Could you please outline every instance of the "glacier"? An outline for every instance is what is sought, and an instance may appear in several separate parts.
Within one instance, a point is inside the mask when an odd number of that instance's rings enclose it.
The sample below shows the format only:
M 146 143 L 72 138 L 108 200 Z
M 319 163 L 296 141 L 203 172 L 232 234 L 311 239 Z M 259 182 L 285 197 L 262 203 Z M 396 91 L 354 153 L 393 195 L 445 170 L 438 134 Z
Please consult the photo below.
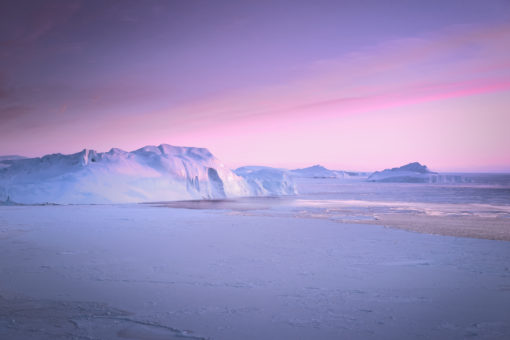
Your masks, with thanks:
M 231 197 L 292 194 L 295 190 L 291 181 L 279 182 L 285 180 L 284 176 L 273 176 L 268 187 L 267 172 L 257 173 L 264 178 L 257 178 L 257 174 L 236 174 L 225 166 L 205 148 L 183 147 L 162 144 L 158 146 L 148 146 L 129 152 L 114 148 L 107 152 L 99 152 L 87 149 L 74 154 L 66 155 L 57 153 L 37 158 L 7 157 L 0 160 L 0 201 L 30 204 L 52 203 L 65 204 L 89 204 L 128 203 L 204 199 L 221 199 Z

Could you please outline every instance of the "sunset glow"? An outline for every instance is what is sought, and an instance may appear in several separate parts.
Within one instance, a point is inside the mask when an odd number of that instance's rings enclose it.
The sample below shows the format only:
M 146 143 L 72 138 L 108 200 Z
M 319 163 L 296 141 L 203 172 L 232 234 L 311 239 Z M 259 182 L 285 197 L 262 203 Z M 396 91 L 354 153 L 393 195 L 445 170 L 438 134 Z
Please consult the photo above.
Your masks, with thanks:
M 369 8 L 351 1 L 238 3 L 227 7 L 227 2 L 136 2 L 124 6 L 98 1 L 61 1 L 19 6 L 9 18 L 3 18 L 0 46 L 0 154 L 35 156 L 56 152 L 71 153 L 87 148 L 106 151 L 113 147 L 131 150 L 147 145 L 168 144 L 207 147 L 230 167 L 254 164 L 284 167 L 303 167 L 318 163 L 337 169 L 374 170 L 418 160 L 440 171 L 510 171 L 510 142 L 510 3 L 506 1 L 469 1 L 438 6 L 428 2 L 411 7 L 400 1 L 389 7 L 375 1 Z M 1 4 L 0 13 L 6 13 L 12 2 Z

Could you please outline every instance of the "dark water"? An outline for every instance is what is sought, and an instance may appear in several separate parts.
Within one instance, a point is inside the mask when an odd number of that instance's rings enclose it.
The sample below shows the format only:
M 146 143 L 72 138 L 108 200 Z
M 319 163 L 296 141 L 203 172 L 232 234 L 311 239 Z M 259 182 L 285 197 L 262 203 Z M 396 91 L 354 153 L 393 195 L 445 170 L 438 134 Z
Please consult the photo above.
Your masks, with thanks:
M 297 182 L 300 197 L 310 199 L 361 200 L 369 201 L 408 202 L 441 203 L 473 203 L 499 205 L 510 205 L 510 185 L 467 184 L 469 183 L 445 185 L 400 183 L 349 182 L 342 181 L 337 179 L 298 179 Z M 496 175 L 494 179 L 499 179 Z
M 354 182 L 348 182 L 338 179 L 298 178 L 296 183 L 299 194 L 294 196 L 270 197 L 251 197 L 216 200 L 206 200 L 163 202 L 149 203 L 157 206 L 175 208 L 250 211 L 251 210 L 284 209 L 303 205 L 303 200 L 309 201 L 350 200 L 376 202 L 438 203 L 469 204 L 481 204 L 510 206 L 510 186 L 504 186 L 472 184 L 455 184 L 447 185 L 425 184 L 395 183 L 382 183 L 358 181 Z

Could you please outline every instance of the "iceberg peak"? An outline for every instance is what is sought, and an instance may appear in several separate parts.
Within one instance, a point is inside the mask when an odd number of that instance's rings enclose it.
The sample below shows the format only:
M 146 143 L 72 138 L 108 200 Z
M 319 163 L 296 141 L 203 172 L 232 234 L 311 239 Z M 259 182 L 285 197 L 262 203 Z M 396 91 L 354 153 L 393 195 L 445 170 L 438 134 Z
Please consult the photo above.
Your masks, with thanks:
M 436 173 L 429 170 L 428 167 L 418 162 L 413 162 L 402 166 L 383 170 L 384 171 L 377 171 L 370 175 L 368 179 L 369 181 L 380 182 L 404 182 L 421 183 L 429 181 L 429 175 L 436 174 Z

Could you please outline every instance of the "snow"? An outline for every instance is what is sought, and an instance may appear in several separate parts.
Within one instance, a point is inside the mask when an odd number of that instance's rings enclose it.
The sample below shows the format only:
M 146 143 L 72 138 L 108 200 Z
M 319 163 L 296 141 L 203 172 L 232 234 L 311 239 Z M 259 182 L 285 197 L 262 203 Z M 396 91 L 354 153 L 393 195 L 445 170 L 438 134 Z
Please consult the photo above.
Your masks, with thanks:
M 114 148 L 107 152 L 102 153 L 87 149 L 71 155 L 53 154 L 39 158 L 7 160 L 0 162 L 0 200 L 10 200 L 20 203 L 119 203 L 199 199 L 218 199 L 241 196 L 286 194 L 292 192 L 289 182 L 277 183 L 278 177 L 273 176 L 271 186 L 263 186 L 267 181 L 267 174 L 263 172 L 264 179 L 257 179 L 252 173 L 248 181 L 227 168 L 205 148 L 180 147 L 163 144 L 158 146 L 149 146 L 130 152 Z
M 366 219 L 357 224 L 343 221 L 381 213 L 379 209 L 404 215 L 414 206 L 429 209 L 423 200 L 434 201 L 434 208 L 457 205 L 456 212 L 474 211 L 474 204 L 509 205 L 509 197 L 502 188 L 462 188 L 453 195 L 450 187 L 385 183 L 362 183 L 361 187 L 335 179 L 305 179 L 307 197 L 265 198 L 245 198 L 240 200 L 214 201 L 221 204 L 218 209 L 187 209 L 145 204 L 106 205 L 28 206 L 0 206 L 0 270 L 3 279 L 0 288 L 0 339 L 57 339 L 61 338 L 110 339 L 122 338 L 145 339 L 277 340 L 286 339 L 462 339 L 466 338 L 507 339 L 510 334 L 510 301 L 509 242 L 422 234 L 372 225 L 374 219 Z M 333 181 L 339 183 L 337 194 L 313 191 L 316 182 L 331 187 Z M 206 201 L 193 202 L 173 202 L 173 207 L 199 205 Z M 394 209 L 397 200 L 406 201 L 405 211 Z M 360 206 L 368 199 L 377 200 L 364 209 Z M 442 217 L 427 217 L 440 224 Z M 486 206 L 478 206 L 478 212 L 487 211 Z M 349 209 L 345 200 L 355 200 Z

